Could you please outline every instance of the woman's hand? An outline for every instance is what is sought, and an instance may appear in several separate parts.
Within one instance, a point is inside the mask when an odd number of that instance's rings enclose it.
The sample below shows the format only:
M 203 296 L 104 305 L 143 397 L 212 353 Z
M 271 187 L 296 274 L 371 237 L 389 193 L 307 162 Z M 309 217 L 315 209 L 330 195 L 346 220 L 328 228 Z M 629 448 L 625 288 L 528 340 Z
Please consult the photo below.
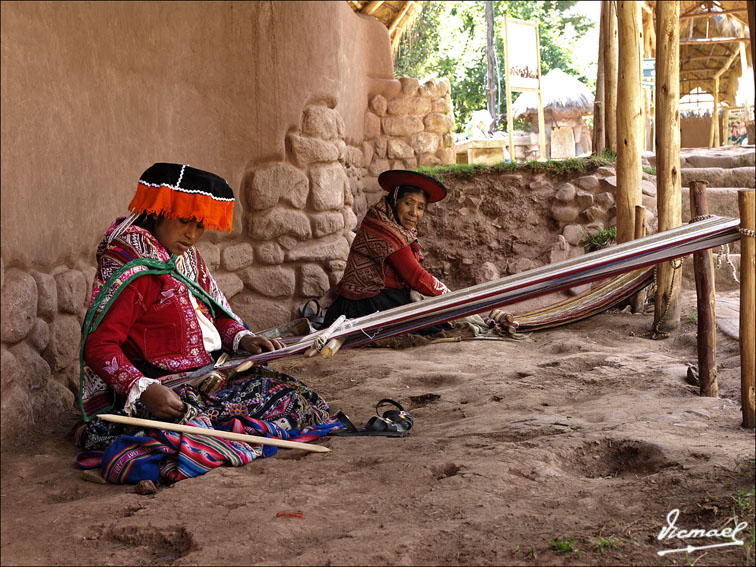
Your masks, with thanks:
M 263 337 L 253 336 L 247 335 L 242 338 L 240 342 L 240 347 L 251 354 L 259 354 L 263 352 L 268 352 L 280 349 L 284 346 L 281 342 L 275 339 L 267 339 Z
M 178 395 L 171 389 L 159 384 L 153 383 L 142 393 L 140 399 L 154 416 L 161 419 L 177 421 L 181 419 L 187 411 L 184 403 Z

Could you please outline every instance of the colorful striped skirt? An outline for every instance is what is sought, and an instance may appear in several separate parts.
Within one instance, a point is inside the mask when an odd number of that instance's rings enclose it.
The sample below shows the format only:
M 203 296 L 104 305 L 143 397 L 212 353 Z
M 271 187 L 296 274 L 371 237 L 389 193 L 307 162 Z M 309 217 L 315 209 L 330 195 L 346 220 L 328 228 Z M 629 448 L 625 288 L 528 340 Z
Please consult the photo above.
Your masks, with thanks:
M 77 464 L 84 469 L 100 468 L 104 478 L 113 483 L 137 483 L 143 480 L 168 483 L 200 475 L 220 465 L 241 466 L 258 457 L 266 457 L 277 453 L 276 447 L 251 444 L 198 435 L 185 434 L 150 428 L 142 428 L 95 419 L 80 425 L 75 432 L 76 445 L 85 451 L 77 456 Z M 338 420 L 329 417 L 329 407 L 321 396 L 291 376 L 265 368 L 257 366 L 239 376 L 210 396 L 187 384 L 176 387 L 175 391 L 187 405 L 188 411 L 183 423 L 195 426 L 303 442 L 310 441 L 342 427 Z M 137 402 L 135 418 L 155 419 L 141 402 Z

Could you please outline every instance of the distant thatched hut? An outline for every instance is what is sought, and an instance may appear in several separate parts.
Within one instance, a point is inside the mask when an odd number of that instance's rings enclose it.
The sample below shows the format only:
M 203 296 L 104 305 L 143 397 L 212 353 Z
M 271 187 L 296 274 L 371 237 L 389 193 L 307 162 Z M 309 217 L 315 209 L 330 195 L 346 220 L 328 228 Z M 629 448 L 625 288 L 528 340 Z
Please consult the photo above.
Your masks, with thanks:
M 571 157 L 591 152 L 591 134 L 582 117 L 593 113 L 594 96 L 590 89 L 576 78 L 568 75 L 558 68 L 544 75 L 542 81 L 542 95 L 543 101 L 547 157 Z M 532 131 L 538 131 L 538 98 L 535 92 L 523 92 L 512 105 L 513 118 L 526 116 L 530 121 Z

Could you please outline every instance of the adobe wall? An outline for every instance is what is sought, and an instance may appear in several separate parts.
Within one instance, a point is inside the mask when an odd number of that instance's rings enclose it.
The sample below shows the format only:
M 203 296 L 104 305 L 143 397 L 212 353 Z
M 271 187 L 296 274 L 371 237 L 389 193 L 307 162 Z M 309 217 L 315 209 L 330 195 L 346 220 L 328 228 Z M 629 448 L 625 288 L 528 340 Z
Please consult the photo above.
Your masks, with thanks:
M 200 247 L 235 310 L 257 330 L 287 321 L 307 298 L 321 296 L 341 275 L 355 227 L 368 205 L 378 198 L 377 174 L 388 168 L 452 162 L 448 144 L 453 123 L 448 81 L 394 80 L 388 31 L 375 19 L 355 14 L 345 2 L 198 2 L 48 3 L 2 2 L 2 9 L 2 378 L 2 439 L 10 439 L 26 424 L 48 420 L 71 407 L 78 384 L 79 335 L 94 273 L 94 247 L 111 221 L 125 212 L 141 172 L 155 161 L 187 163 L 225 176 L 237 194 L 232 235 L 206 233 Z

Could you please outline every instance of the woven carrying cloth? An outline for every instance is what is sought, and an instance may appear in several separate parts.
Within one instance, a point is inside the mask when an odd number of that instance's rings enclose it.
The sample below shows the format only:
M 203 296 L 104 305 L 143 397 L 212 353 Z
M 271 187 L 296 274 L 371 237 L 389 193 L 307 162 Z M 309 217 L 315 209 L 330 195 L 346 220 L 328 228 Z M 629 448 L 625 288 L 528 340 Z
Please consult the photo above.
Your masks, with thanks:
M 259 457 L 267 457 L 276 453 L 276 447 L 150 428 L 144 429 L 105 421 L 95 420 L 76 428 L 76 444 L 85 451 L 77 456 L 77 464 L 84 469 L 98 468 L 109 482 L 133 484 L 146 480 L 172 482 L 201 475 L 218 466 L 241 466 Z M 214 394 L 208 395 L 186 384 L 175 388 L 176 392 L 191 410 L 187 425 L 299 442 L 311 441 L 343 427 L 337 419 L 329 417 L 329 406 L 319 395 L 291 376 L 256 366 Z M 137 417 L 154 419 L 140 400 L 136 407 Z
M 362 299 L 376 295 L 384 286 L 385 276 L 385 262 L 389 256 L 418 240 L 416 230 L 407 230 L 398 223 L 388 203 L 387 198 L 383 197 L 367 211 L 351 247 L 343 277 L 338 285 L 340 292 L 349 299 Z
M 129 210 L 136 214 L 147 213 L 155 214 L 170 218 L 196 219 L 204 224 L 205 228 L 230 232 L 232 228 L 232 220 L 234 197 L 232 189 L 224 179 L 212 173 L 181 164 L 156 163 L 145 171 L 139 179 L 137 191 L 129 206 Z

